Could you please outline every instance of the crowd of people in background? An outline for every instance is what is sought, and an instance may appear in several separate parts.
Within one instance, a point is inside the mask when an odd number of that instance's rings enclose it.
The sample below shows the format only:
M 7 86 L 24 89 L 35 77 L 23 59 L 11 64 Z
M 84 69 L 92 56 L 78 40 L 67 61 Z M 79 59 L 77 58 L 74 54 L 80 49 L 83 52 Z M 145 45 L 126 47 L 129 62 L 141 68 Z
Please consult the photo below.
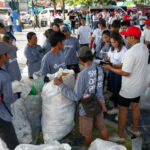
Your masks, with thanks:
M 38 38 L 35 32 L 31 32 L 27 33 L 27 44 L 24 50 L 24 54 L 27 60 L 28 74 L 29 79 L 33 79 L 33 74 L 39 71 L 45 83 L 49 82 L 48 74 L 54 74 L 61 68 L 74 70 L 76 77 L 76 82 L 74 90 L 71 89 L 63 84 L 62 78 L 54 78 L 54 84 L 59 86 L 64 95 L 76 102 L 90 94 L 94 93 L 95 89 L 96 88 L 96 95 L 100 105 L 102 106 L 102 112 L 93 117 L 88 117 L 82 104 L 79 105 L 79 120 L 80 132 L 85 138 L 86 146 L 90 145 L 92 141 L 92 130 L 94 126 L 96 126 L 101 135 L 102 139 L 117 142 L 125 142 L 124 132 L 127 119 L 127 110 L 131 105 L 133 120 L 133 126 L 127 129 L 137 137 L 141 134 L 138 127 L 140 116 L 139 102 L 145 83 L 148 62 L 150 59 L 149 55 L 150 49 L 150 17 L 149 12 L 141 12 L 139 16 L 136 11 L 128 11 L 127 13 L 117 10 L 113 13 L 104 9 L 101 13 L 97 10 L 92 12 L 88 11 L 82 12 L 76 12 L 72 11 L 69 15 L 70 25 L 65 23 L 61 14 L 61 13 L 56 14 L 52 13 L 50 21 L 50 28 L 46 30 L 44 34 L 45 38 L 43 45 L 37 45 Z M 8 108 L 11 112 L 10 104 L 15 100 L 11 87 L 11 81 L 17 80 L 21 81 L 21 75 L 16 57 L 17 48 L 15 45 L 15 37 L 11 34 L 13 34 L 11 19 L 9 16 L 9 31 L 7 32 L 3 24 L 0 23 L 0 33 L 4 35 L 1 39 L 0 46 L 0 81 L 3 85 L 0 88 L 0 94 L 3 94 L 3 99 L 7 101 Z M 18 143 L 11 121 L 11 117 L 4 106 L 0 102 L 0 124 L 5 124 L 4 126 L 0 126 L 0 135 L 10 149 L 13 149 Z M 106 110 L 108 114 L 116 114 L 116 119 L 118 122 L 118 134 L 108 138 L 108 134 L 107 129 L 104 123 L 104 116 L 103 114 Z M 106 89 L 112 93 L 110 99 L 113 103 L 113 108 L 107 111 L 107 104 L 103 94 Z M 40 27 L 37 15 L 35 13 L 34 18 L 34 27 Z M 98 73 L 98 83 L 96 87 L 96 77 Z M 9 88 L 6 87 L 6 84 L 6 80 Z M 150 83 L 146 86 L 150 87 Z M 19 98 L 19 93 L 16 94 Z M 84 67 L 82 68 L 79 64 L 80 64 Z M 13 142 L 12 137 L 15 139 Z

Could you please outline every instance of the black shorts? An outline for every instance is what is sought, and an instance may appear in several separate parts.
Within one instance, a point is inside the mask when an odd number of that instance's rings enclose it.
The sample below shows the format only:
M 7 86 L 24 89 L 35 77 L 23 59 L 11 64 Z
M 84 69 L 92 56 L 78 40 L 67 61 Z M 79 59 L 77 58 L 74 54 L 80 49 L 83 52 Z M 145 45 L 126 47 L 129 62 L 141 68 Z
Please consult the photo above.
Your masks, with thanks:
M 129 107 L 130 105 L 130 103 L 139 103 L 140 99 L 140 96 L 135 98 L 125 98 L 119 95 L 118 103 L 120 106 Z

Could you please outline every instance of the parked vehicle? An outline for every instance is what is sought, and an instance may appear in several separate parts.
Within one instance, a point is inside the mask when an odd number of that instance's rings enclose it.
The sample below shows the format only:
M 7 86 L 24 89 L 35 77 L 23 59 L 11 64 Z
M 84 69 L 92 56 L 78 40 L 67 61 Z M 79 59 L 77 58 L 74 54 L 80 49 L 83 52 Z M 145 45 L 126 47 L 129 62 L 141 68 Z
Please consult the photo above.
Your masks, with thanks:
M 20 17 L 21 23 L 25 24 L 28 23 L 27 14 L 28 13 L 23 11 L 21 12 L 20 13 Z
M 39 18 L 40 22 L 43 21 L 49 21 L 51 16 L 52 15 L 50 14 L 54 12 L 54 8 L 47 8 L 43 10 L 39 13 Z M 57 12 L 62 12 L 61 8 L 58 7 L 56 11 Z M 66 8 L 65 11 L 66 15 L 68 12 L 68 11 Z
M 1 22 L 6 26 L 8 26 L 7 21 L 7 13 L 12 11 L 11 8 L 7 7 L 5 8 L 1 8 L 0 6 L 0 22 Z

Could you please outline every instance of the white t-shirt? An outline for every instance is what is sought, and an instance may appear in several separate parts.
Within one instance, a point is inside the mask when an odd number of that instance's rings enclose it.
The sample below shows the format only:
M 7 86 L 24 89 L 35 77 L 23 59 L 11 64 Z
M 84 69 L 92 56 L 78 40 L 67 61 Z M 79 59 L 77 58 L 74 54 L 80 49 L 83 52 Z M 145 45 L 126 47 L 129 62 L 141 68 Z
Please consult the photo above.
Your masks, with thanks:
M 108 21 L 108 22 L 111 26 L 112 24 L 114 21 L 115 19 L 116 21 L 116 19 L 115 15 L 114 17 L 110 17 Z
M 93 21 L 98 21 L 98 15 L 96 14 L 97 15 L 93 15 L 92 18 Z
M 144 23 L 147 19 L 147 16 L 140 15 L 139 18 L 140 19 L 142 18 L 146 20 L 140 20 L 139 19 L 139 24 L 142 25 L 144 25 Z
M 92 33 L 92 29 L 88 26 L 80 26 L 77 31 L 77 35 L 80 35 L 79 43 L 82 44 L 89 44 L 90 42 L 90 33 Z
M 7 18 L 8 26 L 13 25 L 13 23 L 11 17 L 12 16 L 8 16 Z
M 144 42 L 145 41 L 149 41 L 150 43 L 150 30 L 149 30 L 145 28 L 146 29 L 142 32 L 141 41 L 143 44 Z
M 113 52 L 111 49 L 111 47 L 108 53 L 108 57 L 110 57 L 110 62 L 114 64 L 121 65 L 123 61 L 124 54 L 126 53 L 127 49 L 124 45 L 121 50 L 118 52 L 115 48 Z
M 98 43 L 102 37 L 102 31 L 98 28 L 96 29 L 95 29 L 92 35 L 93 38 L 94 36 L 95 40 L 96 41 L 94 41 L 96 45 Z
M 142 93 L 146 84 L 147 71 L 148 59 L 148 50 L 145 44 L 139 43 L 131 47 L 125 54 L 123 59 L 123 63 L 122 70 L 126 72 L 130 73 L 130 75 L 126 77 L 124 76 L 122 76 L 122 84 L 121 89 L 119 94 L 123 97 L 126 98 L 134 98 L 139 97 Z

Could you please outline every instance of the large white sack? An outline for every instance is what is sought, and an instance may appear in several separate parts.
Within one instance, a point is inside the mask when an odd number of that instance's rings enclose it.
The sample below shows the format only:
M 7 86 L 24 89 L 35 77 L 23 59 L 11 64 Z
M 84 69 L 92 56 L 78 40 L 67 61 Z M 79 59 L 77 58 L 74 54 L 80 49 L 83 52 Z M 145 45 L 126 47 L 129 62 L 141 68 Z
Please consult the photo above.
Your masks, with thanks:
M 19 145 L 14 149 L 17 150 L 71 150 L 71 148 L 68 144 L 64 144 L 60 145 L 58 142 L 54 142 L 52 145 L 51 143 L 49 144 L 35 145 L 27 144 L 23 144 Z
M 24 99 L 24 104 L 26 111 L 28 120 L 29 120 L 31 126 L 32 132 L 32 140 L 33 142 L 31 143 L 35 144 L 40 135 L 41 121 L 40 119 L 42 110 L 42 106 L 41 102 L 42 103 L 40 94 L 38 95 L 28 95 L 26 99 Z
M 145 87 L 146 87 L 142 95 L 141 94 L 140 103 L 139 105 L 141 109 L 146 109 L 150 110 L 150 87 L 148 87 L 148 85 L 150 82 L 150 63 L 148 66 L 147 79 L 147 81 Z
M 23 143 L 28 144 L 32 142 L 32 133 L 30 124 L 27 118 L 26 113 L 24 106 L 23 101 L 22 99 L 19 99 L 17 100 L 11 105 L 13 117 L 12 122 L 15 129 L 15 130 L 19 143 Z
M 7 146 L 3 140 L 1 138 L 0 141 L 0 150 L 9 150 L 7 147 Z
M 90 146 L 88 150 L 127 150 L 126 147 L 125 147 L 121 145 L 119 145 L 115 143 L 109 141 L 105 141 L 100 139 L 97 139 L 93 141 Z
M 53 80 L 48 83 L 44 85 L 41 96 L 42 96 L 42 128 L 44 140 L 45 143 L 48 143 L 53 140 L 59 140 L 66 136 L 69 132 L 70 133 L 73 128 L 74 124 L 74 123 L 75 103 L 71 100 L 66 97 L 62 94 L 60 89 L 59 87 L 54 85 Z M 64 71 L 69 73 L 69 75 L 62 77 L 64 84 L 73 89 L 75 84 L 74 72 L 72 71 L 66 70 Z M 59 72 L 55 74 L 57 77 L 60 71 Z

